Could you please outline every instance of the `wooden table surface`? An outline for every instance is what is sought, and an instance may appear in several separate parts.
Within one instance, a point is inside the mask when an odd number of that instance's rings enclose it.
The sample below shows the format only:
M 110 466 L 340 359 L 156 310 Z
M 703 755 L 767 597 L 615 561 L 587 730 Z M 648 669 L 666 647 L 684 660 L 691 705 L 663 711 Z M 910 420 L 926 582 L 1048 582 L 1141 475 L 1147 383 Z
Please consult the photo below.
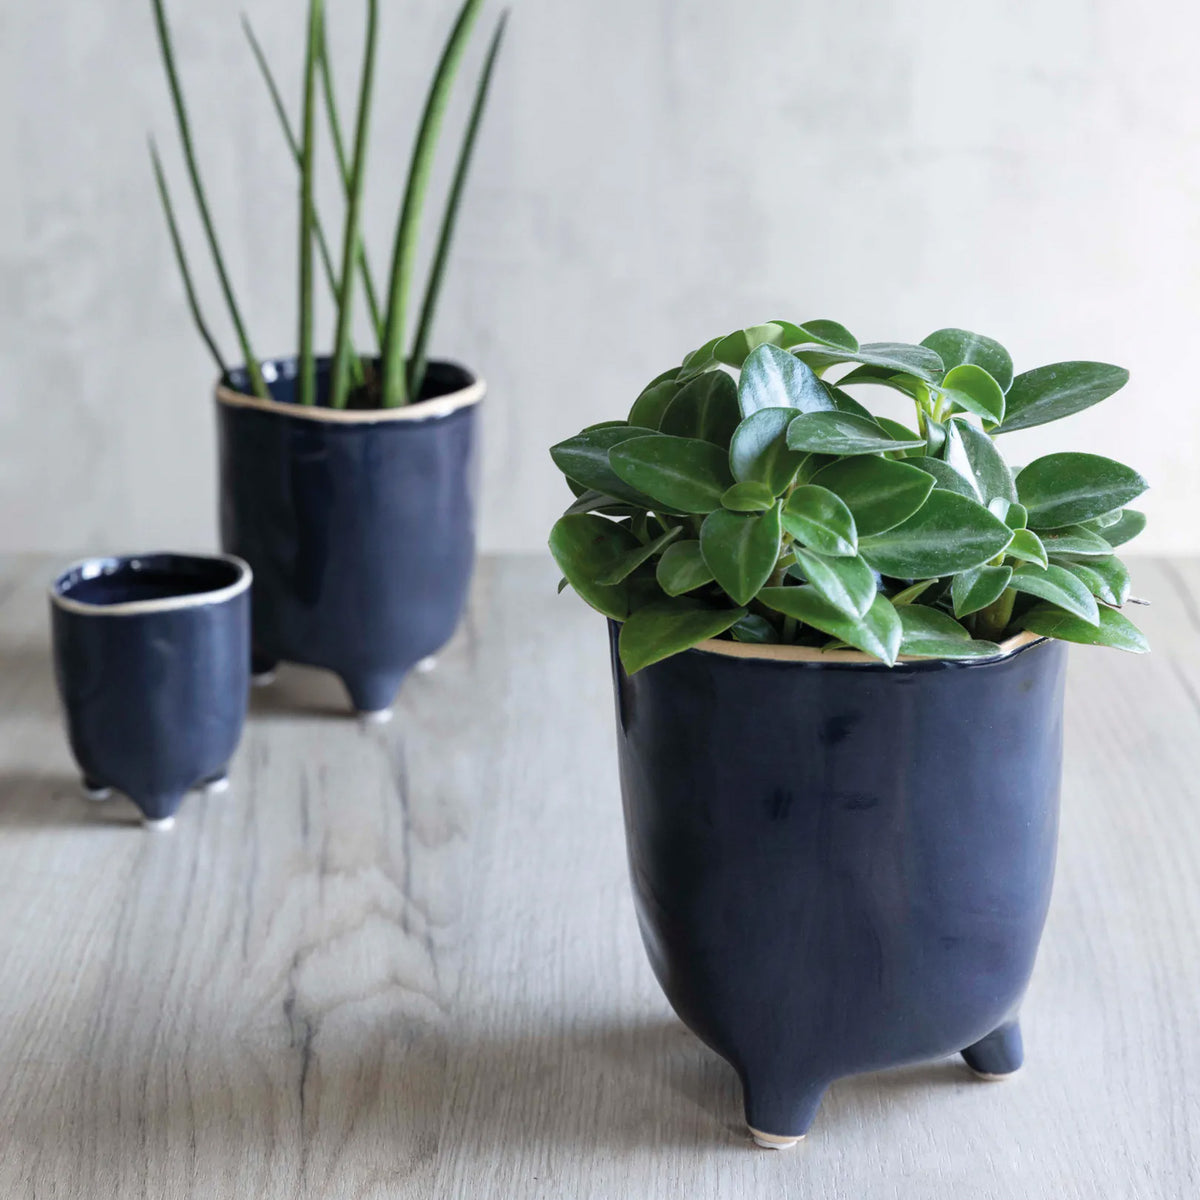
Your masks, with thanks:
M 603 622 L 571 595 L 556 596 L 553 566 L 535 557 L 483 561 L 469 618 L 433 673 L 407 682 L 391 726 L 360 727 L 331 678 L 291 668 L 256 700 L 226 796 L 190 796 L 172 833 L 144 832 L 125 799 L 94 807 L 81 797 L 59 723 L 49 664 L 44 559 L 5 560 L 0 567 L 0 1197 L 106 1198 L 493 1197 L 868 1200 L 1079 1200 L 1200 1196 L 1200 780 L 1200 563 L 1141 561 L 1134 572 L 1155 654 L 1140 658 L 1103 650 L 1072 651 L 1060 868 L 1047 933 L 1023 1017 L 1028 1065 L 1012 1082 L 981 1084 L 956 1059 L 835 1083 L 805 1144 L 785 1154 L 754 1149 L 745 1136 L 734 1074 L 679 1025 L 657 989 L 639 943 L 626 877 Z

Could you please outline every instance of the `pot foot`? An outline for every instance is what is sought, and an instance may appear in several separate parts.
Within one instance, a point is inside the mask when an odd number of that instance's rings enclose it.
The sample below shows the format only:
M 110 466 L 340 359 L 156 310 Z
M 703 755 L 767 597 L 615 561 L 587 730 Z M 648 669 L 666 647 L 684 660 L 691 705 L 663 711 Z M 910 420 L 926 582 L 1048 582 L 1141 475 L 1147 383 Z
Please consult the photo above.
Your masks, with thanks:
M 231 787 L 228 774 L 223 774 L 204 780 L 200 786 L 206 796 L 216 796 L 221 795 L 229 791 Z
M 171 816 L 155 818 L 143 817 L 143 827 L 148 830 L 158 832 L 165 832 L 171 830 L 175 824 L 175 816 Z
M 108 800 L 112 797 L 114 790 L 110 787 L 85 777 L 82 781 L 82 790 L 87 800 L 98 803 Z
M 256 688 L 268 686 L 275 681 L 278 660 L 252 651 L 251 658 L 251 686 Z
M 436 656 L 430 655 L 418 661 L 414 669 L 420 674 L 427 674 L 435 670 L 438 665 L 438 660 Z
M 252 688 L 262 688 L 267 687 L 275 682 L 277 676 L 275 668 L 261 672 L 252 674 L 250 678 Z
M 1019 1023 L 1015 1020 L 1005 1024 L 961 1052 L 967 1066 L 978 1078 L 988 1081 L 997 1081 L 1010 1078 L 1018 1072 L 1023 1064 L 1023 1043 Z
M 752 1127 L 747 1128 L 755 1144 L 764 1149 L 777 1150 L 787 1150 L 796 1146 L 800 1141 L 804 1140 L 805 1135 L 791 1136 L 782 1136 L 765 1133 Z
M 391 719 L 391 709 L 403 678 L 403 673 L 389 672 L 382 674 L 342 676 L 342 680 L 354 709 L 364 722 L 372 724 L 384 723 Z
M 389 723 L 393 718 L 394 714 L 391 707 L 368 711 L 359 711 L 357 715 L 360 721 L 366 725 L 383 725 Z
M 753 1141 L 760 1147 L 777 1150 L 789 1149 L 805 1137 L 816 1116 L 826 1084 L 780 1078 L 775 1063 L 759 1071 L 746 1070 L 742 1075 L 746 1123 Z

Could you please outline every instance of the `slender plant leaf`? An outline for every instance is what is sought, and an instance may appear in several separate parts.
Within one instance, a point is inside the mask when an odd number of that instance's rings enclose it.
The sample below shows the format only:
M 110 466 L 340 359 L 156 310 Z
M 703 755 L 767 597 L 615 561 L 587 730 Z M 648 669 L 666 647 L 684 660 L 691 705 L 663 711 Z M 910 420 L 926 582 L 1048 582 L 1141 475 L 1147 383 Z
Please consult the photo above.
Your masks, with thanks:
M 924 440 L 897 440 L 874 422 L 852 414 L 837 412 L 813 412 L 797 415 L 788 427 L 787 441 L 789 449 L 848 456 L 925 447 Z
M 1017 376 L 1008 392 L 1005 419 L 996 432 L 1009 432 L 1050 422 L 1083 410 L 1107 398 L 1122 388 L 1128 382 L 1128 371 L 1108 364 L 1076 361 L 1044 366 Z
M 232 321 L 254 394 L 263 398 L 269 397 L 258 359 L 252 350 L 245 324 L 240 313 L 220 248 L 195 154 L 189 119 L 176 65 L 171 37 L 163 0 L 152 0 L 158 39 L 190 182 L 221 289 Z
M 934 351 L 939 355 L 948 373 L 961 364 L 975 364 L 983 368 L 999 385 L 1003 392 L 1007 392 L 1013 381 L 1013 363 L 1008 351 L 999 343 L 993 339 L 957 328 L 947 328 L 936 331 L 921 341 L 921 345 Z
M 1144 635 L 1124 614 L 1112 608 L 1100 607 L 1098 624 L 1094 625 L 1049 603 L 1042 603 L 1025 612 L 1018 620 L 1022 628 L 1039 635 L 1082 644 L 1106 646 L 1134 653 L 1148 653 L 1149 645 Z
M 772 508 L 775 502 L 775 493 L 763 483 L 752 482 L 735 483 L 722 497 L 722 507 L 735 512 L 760 512 Z
M 986 608 L 998 600 L 1008 586 L 1013 574 L 1012 568 L 1007 566 L 989 566 L 985 565 L 960 572 L 954 576 L 951 588 L 951 594 L 955 617 L 961 618 Z
M 747 417 L 760 410 L 783 407 L 809 413 L 833 410 L 834 404 L 812 369 L 793 355 L 771 344 L 763 344 L 754 349 L 744 361 L 738 386 L 738 398 L 743 416 Z
M 910 585 L 894 595 L 890 597 L 893 606 L 898 609 L 903 606 L 913 603 L 933 586 L 939 582 L 937 579 L 927 579 Z
M 933 490 L 934 480 L 930 474 L 904 462 L 875 457 L 858 456 L 835 461 L 817 471 L 810 480 L 813 484 L 826 488 L 841 498 L 850 510 L 859 536 L 878 534 L 898 525 L 919 510 Z
M 626 672 L 632 674 L 652 664 L 721 634 L 747 615 L 745 609 L 709 609 L 698 607 L 692 602 L 677 599 L 661 601 L 639 609 L 626 620 L 621 629 L 618 646 L 620 659 Z
M 708 513 L 720 508 L 722 496 L 734 482 L 728 467 L 728 454 L 719 447 L 701 440 L 654 434 L 622 442 L 609 451 L 609 462 L 616 475 L 627 484 L 676 511 L 690 513 Z
M 946 424 L 946 441 L 943 451 L 944 460 L 972 484 L 977 498 L 986 505 L 996 497 L 1011 503 L 1016 502 L 1017 494 L 1012 472 L 989 436 L 968 421 L 956 418 Z
M 409 294 L 416 261 L 421 216 L 431 176 L 437 143 L 453 84 L 483 0 L 464 0 L 445 46 L 428 93 L 410 163 L 406 188 L 394 242 L 382 357 L 382 394 L 384 408 L 406 405 L 414 398 L 410 391 L 404 341 L 407 329 Z
M 574 515 L 561 517 L 550 532 L 549 548 L 562 573 L 585 601 L 604 615 L 621 621 L 629 614 L 630 594 L 627 581 L 614 585 L 605 585 L 598 582 L 599 577 L 614 568 L 626 554 L 638 548 L 639 544 L 631 532 L 623 526 L 595 515 Z
M 956 366 L 948 371 L 942 381 L 940 388 L 942 396 L 958 409 L 975 414 L 994 424 L 999 424 L 1003 419 L 1005 411 L 1005 399 L 1000 383 L 979 365 L 967 363 Z
M 703 556 L 716 581 L 738 606 L 745 606 L 768 581 L 779 557 L 781 532 L 779 507 L 775 506 L 761 515 L 745 515 L 724 510 L 713 511 L 705 520 L 700 531 L 700 545 Z
M 301 159 L 299 275 L 298 400 L 303 407 L 316 404 L 316 363 L 313 335 L 314 306 L 313 281 L 315 166 L 315 122 L 317 62 L 323 35 L 323 0 L 309 0 L 308 23 L 303 89 L 303 110 L 300 139 Z
M 1013 537 L 1005 552 L 1008 557 L 1032 563 L 1044 568 L 1048 565 L 1048 557 L 1044 544 L 1035 532 L 1023 528 L 1014 530 Z
M 854 556 L 857 552 L 857 531 L 854 518 L 848 506 L 836 493 L 822 486 L 811 484 L 797 487 L 789 496 L 783 510 L 783 527 L 804 546 L 821 554 L 832 556 Z
M 668 546 L 656 566 L 656 577 L 660 587 L 669 596 L 677 596 L 713 582 L 714 576 L 704 559 L 699 540 L 677 541 Z
M 908 656 L 953 659 L 967 659 L 993 657 L 1001 653 L 1000 647 L 993 642 L 972 639 L 970 634 L 953 618 L 941 611 L 927 606 L 913 604 L 896 609 L 902 628 L 900 654 Z
M 442 282 L 445 276 L 449 253 L 478 133 L 487 104 L 496 62 L 502 45 L 509 14 L 507 9 L 502 12 L 489 47 L 477 88 L 445 209 L 415 335 L 410 361 L 409 395 L 419 398 L 425 377 L 428 344 L 437 308 Z
M 881 594 L 877 594 L 866 616 L 858 619 L 850 617 L 826 600 L 811 586 L 764 587 L 757 597 L 763 604 L 881 660 L 889 666 L 894 664 L 898 655 L 902 631 L 899 616 L 889 601 Z
M 776 495 L 782 494 L 793 481 L 805 457 L 804 453 L 787 449 L 787 428 L 796 413 L 791 408 L 766 408 L 753 413 L 737 426 L 730 443 L 730 464 L 733 476 L 740 482 L 761 482 Z
M 1124 605 L 1129 598 L 1131 583 L 1129 571 L 1118 558 L 1113 556 L 1106 558 L 1089 559 L 1085 563 L 1063 559 L 1056 564 L 1080 580 L 1092 594 L 1107 604 L 1118 606 Z
M 1121 507 L 1143 493 L 1149 485 L 1137 472 L 1121 463 L 1098 455 L 1069 452 L 1048 455 L 1036 460 L 1021 471 L 1017 478 L 1017 488 L 1020 501 L 1028 509 L 1030 526 L 1036 530 L 1051 529 L 1088 521 Z
M 663 413 L 659 427 L 662 433 L 674 436 L 697 438 L 727 448 L 731 438 L 741 419 L 738 401 L 737 385 L 731 376 L 721 370 L 703 374 L 686 383 L 676 392 Z
M 681 532 L 681 526 L 667 530 L 664 534 L 648 543 L 627 551 L 613 564 L 597 576 L 596 582 L 602 585 L 612 585 L 619 584 L 641 565 L 663 551 Z
M 1085 526 L 1077 525 L 1043 532 L 1039 535 L 1048 556 L 1067 555 L 1101 558 L 1110 556 L 1114 547 L 1110 542 Z
M 789 573 L 798 576 L 813 586 L 824 599 L 854 619 L 864 618 L 870 609 L 878 590 L 875 574 L 862 558 L 825 556 L 796 545 L 792 550 L 796 561 Z
M 936 383 L 942 376 L 943 366 L 938 355 L 928 348 L 901 343 L 866 343 L 855 352 L 835 349 L 802 349 L 796 352 L 798 357 L 818 371 L 843 363 L 856 363 L 887 368 L 893 373 L 908 374 L 930 383 Z
M 1056 565 L 1050 565 L 1044 568 L 1023 566 L 1014 571 L 1010 584 L 1012 590 L 1029 594 L 1050 602 L 1093 625 L 1097 624 L 1099 619 L 1096 601 L 1088 587 L 1071 573 Z

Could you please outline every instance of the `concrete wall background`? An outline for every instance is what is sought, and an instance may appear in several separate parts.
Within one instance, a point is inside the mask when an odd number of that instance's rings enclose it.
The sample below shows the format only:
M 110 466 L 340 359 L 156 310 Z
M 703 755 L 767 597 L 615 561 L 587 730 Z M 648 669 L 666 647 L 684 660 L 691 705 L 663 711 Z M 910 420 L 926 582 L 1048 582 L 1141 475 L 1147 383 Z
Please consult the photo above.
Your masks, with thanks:
M 845 0 L 751 0 L 739 5 L 656 0 L 518 0 L 444 299 L 435 349 L 475 364 L 489 378 L 482 541 L 487 549 L 537 549 L 567 497 L 544 448 L 590 421 L 622 415 L 643 382 L 709 336 L 774 316 L 839 318 L 866 340 L 916 340 L 937 326 L 957 323 L 1004 340 L 1021 369 L 1062 358 L 1099 358 L 1130 367 L 1134 381 L 1120 396 L 1066 424 L 1013 436 L 1007 447 L 1019 460 L 1064 447 L 1114 454 L 1143 470 L 1154 486 L 1143 550 L 1200 552 L 1200 413 L 1190 353 L 1200 324 L 1200 129 L 1193 56 L 1200 34 L 1200 10 L 1179 0 Z M 211 366 L 191 326 L 152 188 L 143 135 L 157 130 L 178 196 L 186 197 L 147 0 L 46 5 L 0 0 L 0 551 L 206 546 L 215 540 Z M 298 95 L 303 0 L 176 0 L 169 6 L 213 207 L 259 354 L 294 348 L 294 178 L 237 22 L 244 1 L 291 97 Z M 382 274 L 419 100 L 454 6 L 451 0 L 396 0 L 385 6 L 367 231 Z M 351 109 L 361 6 L 331 0 L 344 103 Z M 230 356 L 235 354 L 188 203 L 183 205 L 210 315 Z M 472 76 L 485 46 L 478 35 L 469 64 Z

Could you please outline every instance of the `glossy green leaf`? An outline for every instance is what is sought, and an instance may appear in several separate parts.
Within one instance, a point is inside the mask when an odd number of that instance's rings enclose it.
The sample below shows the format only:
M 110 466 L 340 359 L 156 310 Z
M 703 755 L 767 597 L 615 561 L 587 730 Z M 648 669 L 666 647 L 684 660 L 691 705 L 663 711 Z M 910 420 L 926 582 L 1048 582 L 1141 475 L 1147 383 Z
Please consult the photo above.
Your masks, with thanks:
M 925 456 L 913 456 L 904 460 L 905 464 L 918 469 L 933 477 L 937 489 L 951 492 L 972 500 L 978 500 L 979 492 L 973 480 L 969 480 L 949 464 L 939 459 Z
M 1019 500 L 1028 509 L 1030 526 L 1036 530 L 1056 528 L 1087 521 L 1121 507 L 1143 493 L 1149 485 L 1136 471 L 1114 460 L 1092 454 L 1069 452 L 1051 454 L 1038 459 L 1023 469 L 1016 478 Z
M 1128 542 L 1137 536 L 1144 530 L 1146 522 L 1145 515 L 1139 511 L 1126 509 L 1122 513 L 1118 521 L 1104 530 L 1103 537 L 1108 544 L 1115 548 Z
M 1099 608 L 1099 625 L 1094 625 L 1051 604 L 1036 605 L 1018 619 L 1022 628 L 1039 635 L 1082 644 L 1107 646 L 1135 653 L 1145 653 L 1150 649 L 1146 638 L 1129 619 L 1116 609 L 1105 607 Z
M 710 609 L 698 607 L 687 600 L 676 599 L 656 602 L 637 610 L 622 625 L 618 642 L 619 656 L 626 673 L 632 674 L 656 662 L 690 648 L 727 630 L 746 614 L 744 609 Z
M 911 604 L 924 594 L 932 587 L 940 581 L 936 579 L 927 579 L 912 584 L 890 597 L 893 606 L 898 609 L 903 606 Z
M 756 644 L 777 644 L 780 640 L 779 633 L 767 619 L 757 614 L 748 614 L 733 625 L 730 630 L 733 639 L 740 642 Z
M 648 384 L 635 401 L 630 411 L 628 422 L 631 426 L 643 427 L 653 432 L 659 430 L 663 415 L 680 388 L 676 378 L 680 369 L 675 368 L 658 376 Z
M 915 431 L 898 421 L 884 416 L 876 416 L 871 418 L 878 425 L 896 441 L 910 448 L 917 448 L 924 450 L 926 446 L 925 440 Z
M 1008 556 L 1022 561 L 1034 563 L 1044 568 L 1048 565 L 1048 556 L 1044 545 L 1036 533 L 1030 530 L 1021 528 L 1014 531 L 1013 538 L 1005 552 Z
M 883 595 L 877 594 L 867 614 L 861 618 L 852 618 L 826 600 L 811 586 L 764 587 L 757 598 L 767 606 L 880 659 L 889 666 L 894 664 L 899 652 L 902 629 L 897 611 Z
M 985 370 L 999 385 L 1003 392 L 1007 392 L 1013 381 L 1013 363 L 1008 351 L 998 342 L 990 338 L 957 328 L 946 328 L 937 331 L 922 340 L 921 345 L 934 351 L 939 355 L 948 373 L 962 364 L 976 364 Z
M 612 469 L 609 463 L 609 451 L 621 442 L 648 435 L 652 431 L 622 424 L 593 427 L 550 448 L 550 454 L 556 466 L 569 478 L 584 486 L 619 500 L 643 507 L 648 507 L 648 499 L 645 494 L 626 484 Z
M 796 416 L 788 427 L 787 440 L 788 448 L 826 454 L 849 456 L 924 447 L 923 440 L 898 441 L 873 421 L 853 414 L 838 412 L 810 412 Z
M 950 574 L 982 565 L 1003 551 L 1011 539 L 1012 531 L 978 503 L 948 491 L 934 490 L 920 510 L 900 525 L 886 532 L 859 540 L 859 551 L 872 567 L 893 578 L 913 579 Z
M 807 413 L 833 410 L 833 402 L 812 369 L 793 355 L 772 345 L 761 345 L 750 354 L 743 365 L 738 386 L 738 400 L 744 417 L 768 408 L 784 407 Z
M 614 472 L 625 484 L 642 492 L 671 509 L 689 513 L 708 513 L 720 507 L 722 495 L 734 482 L 728 468 L 728 454 L 718 446 L 702 440 L 657 434 L 624 441 L 609 452 L 609 462 Z
M 1046 423 L 1083 410 L 1110 396 L 1123 387 L 1129 378 L 1128 372 L 1122 368 L 1102 363 L 1075 361 L 1047 365 L 1017 376 L 1007 394 L 1005 420 L 996 432 L 1009 432 Z
M 956 659 L 967 659 L 993 657 L 1001 653 L 1000 647 L 993 642 L 972 639 L 968 631 L 953 618 L 940 610 L 921 605 L 908 605 L 897 610 L 902 629 L 900 653 L 905 656 Z
M 814 473 L 811 482 L 827 489 L 841 498 L 852 513 L 859 536 L 877 534 L 898 525 L 916 512 L 924 503 L 935 485 L 930 474 L 904 462 L 875 457 L 856 456 L 837 460 Z
M 1081 581 L 1093 595 L 1108 604 L 1118 606 L 1124 605 L 1130 595 L 1131 581 L 1129 571 L 1117 557 L 1111 556 L 1107 558 L 1090 559 L 1085 562 L 1069 560 L 1059 560 L 1058 565 Z
M 1014 571 L 1010 585 L 1013 590 L 1032 595 L 1049 602 L 1093 625 L 1097 624 L 1099 619 L 1096 601 L 1088 587 L 1078 578 L 1061 567 L 1050 565 L 1045 568 L 1023 566 Z
M 784 321 L 774 321 L 784 330 L 784 339 L 780 344 L 789 349 L 801 345 L 819 345 L 852 352 L 858 352 L 859 343 L 852 333 L 838 322 L 826 319 L 816 319 L 797 325 Z
M 893 372 L 913 375 L 928 382 L 937 382 L 944 371 L 939 355 L 927 348 L 901 343 L 866 343 L 855 352 L 835 349 L 805 349 L 797 351 L 797 355 L 817 371 L 842 363 L 857 363 L 888 368 Z
M 942 380 L 941 389 L 943 397 L 960 410 L 975 414 L 990 422 L 998 424 L 1003 419 L 1005 411 L 1005 398 L 1000 384 L 981 366 L 969 363 L 956 366 L 948 371 Z
M 564 515 L 569 515 L 593 512 L 602 512 L 606 515 L 631 515 L 638 506 L 634 506 L 593 489 L 581 489 L 576 499 L 565 511 Z M 574 482 L 568 479 L 569 484 Z
M 1026 530 L 1029 515 L 1023 505 L 1003 497 L 993 497 L 987 504 L 988 509 L 1005 522 L 1012 530 Z
M 910 375 L 893 372 L 890 368 L 872 366 L 863 364 L 838 379 L 839 388 L 857 385 L 870 385 L 887 387 L 924 402 L 929 394 L 931 385 L 922 380 Z
M 787 449 L 787 428 L 796 414 L 791 408 L 766 408 L 753 413 L 739 424 L 731 439 L 729 458 L 733 477 L 740 482 L 759 482 L 764 484 L 776 495 L 782 494 L 792 482 L 805 457 L 804 453 Z
M 622 526 L 595 515 L 569 515 L 560 518 L 551 531 L 549 546 L 556 563 L 573 588 L 585 601 L 604 615 L 620 620 L 629 613 L 629 592 L 626 584 L 602 585 L 597 579 L 614 567 L 626 554 L 639 546 L 636 537 Z
M 785 330 L 780 324 L 768 323 L 737 331 L 718 340 L 712 348 L 712 355 L 717 361 L 736 368 L 741 368 L 749 355 L 761 345 L 781 346 L 784 338 Z
M 964 617 L 988 607 L 998 600 L 1008 586 L 1013 574 L 1012 568 L 1007 566 L 989 566 L 985 565 L 955 574 L 950 591 L 956 617 Z
M 868 612 L 878 591 L 876 576 L 861 557 L 838 557 L 822 555 L 796 545 L 793 549 L 795 564 L 789 571 L 810 583 L 824 599 L 849 616 L 860 619 Z
M 603 585 L 614 585 L 620 583 L 642 564 L 663 551 L 681 533 L 681 528 L 677 526 L 648 543 L 626 551 L 616 562 L 596 576 L 596 583 Z
M 1109 541 L 1093 531 L 1081 525 L 1075 525 L 1039 534 L 1048 556 L 1071 555 L 1086 557 L 1106 557 L 1111 555 L 1113 547 Z
M 998 497 L 1010 502 L 1018 500 L 1012 472 L 989 436 L 968 421 L 957 419 L 946 423 L 946 442 L 943 452 L 943 459 L 961 475 L 973 484 L 977 499 L 985 504 Z
M 738 402 L 737 385 L 731 376 L 722 371 L 713 371 L 701 375 L 681 386 L 667 405 L 658 427 L 663 434 L 701 439 L 726 448 L 741 419 Z
M 698 540 L 677 541 L 668 546 L 656 565 L 656 578 L 659 585 L 668 596 L 676 596 L 696 589 L 713 581 L 713 574 L 704 560 Z
M 716 345 L 723 339 L 717 337 L 710 340 L 697 349 L 687 354 L 684 358 L 677 377 L 681 382 L 714 368 L 719 365 L 714 353 Z
M 751 481 L 734 484 L 722 497 L 722 506 L 726 509 L 737 512 L 760 512 L 771 508 L 775 502 L 775 493 L 763 483 Z
M 712 512 L 701 526 L 700 543 L 702 554 L 716 581 L 738 605 L 746 605 L 767 581 L 774 569 L 779 556 L 781 531 L 779 506 L 775 506 L 767 512 L 757 516 L 739 514 L 723 510 Z
M 854 518 L 848 506 L 836 493 L 822 486 L 810 484 L 798 487 L 790 494 L 783 508 L 782 520 L 784 529 L 805 546 L 824 555 L 837 556 L 851 556 L 857 553 L 857 532 Z

